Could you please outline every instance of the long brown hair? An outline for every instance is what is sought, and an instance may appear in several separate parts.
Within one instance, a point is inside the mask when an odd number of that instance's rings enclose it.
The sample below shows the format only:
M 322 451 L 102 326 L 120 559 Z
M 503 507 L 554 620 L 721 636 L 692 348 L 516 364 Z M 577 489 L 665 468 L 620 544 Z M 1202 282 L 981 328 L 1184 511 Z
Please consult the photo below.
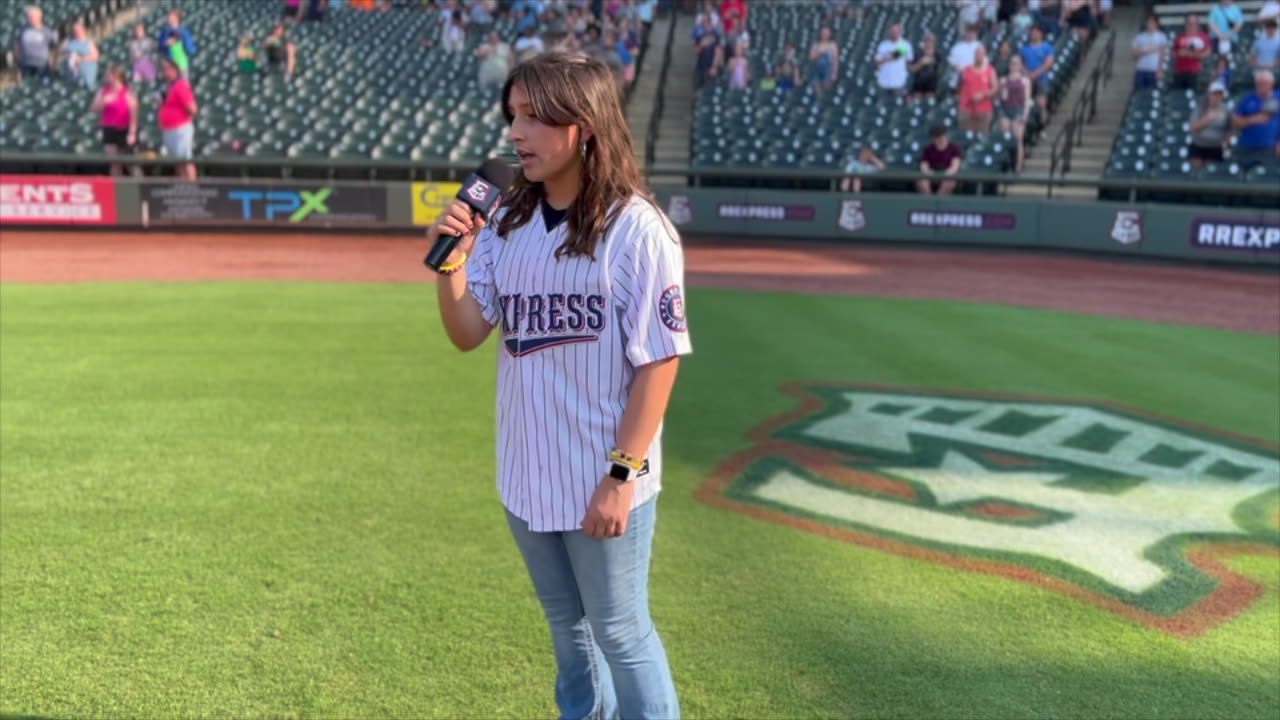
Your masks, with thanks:
M 594 134 L 586 143 L 579 193 L 568 210 L 566 240 L 556 252 L 556 256 L 588 256 L 594 259 L 596 246 L 614 221 L 624 204 L 636 193 L 651 201 L 646 182 L 635 160 L 631 135 L 622 110 L 622 91 L 611 69 L 602 62 L 562 53 L 544 53 L 516 66 L 504 84 L 501 95 L 502 110 L 509 124 L 514 120 L 508 102 L 513 85 L 521 85 L 528 95 L 532 114 L 544 123 L 560 126 L 576 125 L 590 128 Z M 522 226 L 533 217 L 543 196 L 542 184 L 528 181 L 521 170 L 503 202 L 507 210 L 497 225 L 497 234 L 505 238 L 511 230 Z

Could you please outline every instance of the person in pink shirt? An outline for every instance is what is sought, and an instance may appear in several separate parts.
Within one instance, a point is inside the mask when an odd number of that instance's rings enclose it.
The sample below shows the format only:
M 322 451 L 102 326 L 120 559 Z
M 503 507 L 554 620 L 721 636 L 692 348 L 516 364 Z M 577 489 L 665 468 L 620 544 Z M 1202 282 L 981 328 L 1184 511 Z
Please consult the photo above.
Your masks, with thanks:
M 164 100 L 158 111 L 158 121 L 163 133 L 164 146 L 169 155 L 177 159 L 191 160 L 193 156 L 194 134 L 194 119 L 198 109 L 194 94 L 188 81 L 171 58 L 165 57 L 161 68 L 168 87 Z M 196 169 L 194 163 L 188 162 L 175 166 L 178 177 L 190 180 L 196 179 Z
M 137 140 L 137 99 L 127 84 L 125 68 L 114 64 L 108 69 L 103 87 L 98 91 L 92 104 L 92 110 L 100 115 L 101 134 L 104 152 L 109 155 L 132 154 Z M 121 175 L 121 164 L 113 163 L 110 167 L 110 175 Z M 133 173 L 137 175 L 140 169 L 133 167 Z
M 976 132 L 986 132 L 990 127 L 994 111 L 993 99 L 998 92 L 998 84 L 994 68 L 987 60 L 985 47 L 979 45 L 975 50 L 973 63 L 962 70 L 959 92 L 959 123 L 962 128 Z

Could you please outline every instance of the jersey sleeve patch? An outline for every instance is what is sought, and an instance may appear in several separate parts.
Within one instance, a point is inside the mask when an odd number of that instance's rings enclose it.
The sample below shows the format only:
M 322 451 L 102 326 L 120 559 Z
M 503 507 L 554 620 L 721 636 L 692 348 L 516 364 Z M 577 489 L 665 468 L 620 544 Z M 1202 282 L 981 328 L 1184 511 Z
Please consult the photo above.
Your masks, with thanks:
M 683 333 L 687 331 L 684 304 L 681 287 L 677 284 L 667 287 L 660 296 L 658 309 L 661 320 L 666 327 L 674 332 Z

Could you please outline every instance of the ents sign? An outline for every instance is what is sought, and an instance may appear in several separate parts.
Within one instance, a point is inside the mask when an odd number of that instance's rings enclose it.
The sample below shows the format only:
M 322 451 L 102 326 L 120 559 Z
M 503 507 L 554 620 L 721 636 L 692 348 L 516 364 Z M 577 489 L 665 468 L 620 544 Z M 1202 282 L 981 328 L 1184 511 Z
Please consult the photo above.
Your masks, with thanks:
M 288 186 L 222 185 L 198 183 L 174 183 L 161 185 L 147 185 L 143 187 L 144 217 L 149 224 L 251 224 L 318 225 L 325 226 L 382 224 L 386 218 L 385 190 L 380 186 L 318 186 L 310 187 Z
M 754 430 L 755 446 L 726 461 L 696 493 L 702 501 L 878 549 L 1033 583 L 1173 634 L 1192 636 L 1229 620 L 1263 595 L 1262 585 L 1231 570 L 1222 558 L 1244 553 L 1280 557 L 1280 451 L 1266 443 L 1105 404 L 1045 399 L 831 384 L 789 385 L 802 406 Z
M 112 224 L 116 223 L 115 190 L 112 179 L 87 176 L 23 175 L 0 175 L 0 222 L 16 223 L 83 224 Z

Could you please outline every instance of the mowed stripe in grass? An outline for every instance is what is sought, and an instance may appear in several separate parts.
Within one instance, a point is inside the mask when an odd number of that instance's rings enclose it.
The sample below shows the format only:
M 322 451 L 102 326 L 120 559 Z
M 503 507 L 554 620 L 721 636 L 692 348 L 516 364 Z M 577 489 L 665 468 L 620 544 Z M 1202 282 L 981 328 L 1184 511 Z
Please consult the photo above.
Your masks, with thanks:
M 539 608 L 505 529 L 492 480 L 494 344 L 467 356 L 449 349 L 439 329 L 431 286 L 247 283 L 0 286 L 0 711 L 52 716 L 552 717 L 552 660 Z M 872 550 L 704 506 L 691 492 L 722 459 L 745 446 L 748 428 L 794 405 L 778 388 L 785 381 L 821 379 L 1108 399 L 1269 440 L 1280 438 L 1280 337 L 974 304 L 694 290 L 688 306 L 696 353 L 686 361 L 668 417 L 666 490 L 661 498 L 652 595 L 688 717 L 1268 717 L 1280 699 L 1275 669 L 1280 662 L 1280 571 L 1273 558 L 1239 557 L 1231 565 L 1266 585 L 1266 595 L 1239 618 L 1194 640 L 1172 637 L 1041 588 Z

